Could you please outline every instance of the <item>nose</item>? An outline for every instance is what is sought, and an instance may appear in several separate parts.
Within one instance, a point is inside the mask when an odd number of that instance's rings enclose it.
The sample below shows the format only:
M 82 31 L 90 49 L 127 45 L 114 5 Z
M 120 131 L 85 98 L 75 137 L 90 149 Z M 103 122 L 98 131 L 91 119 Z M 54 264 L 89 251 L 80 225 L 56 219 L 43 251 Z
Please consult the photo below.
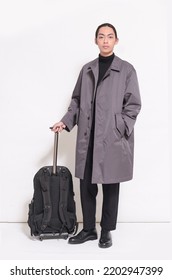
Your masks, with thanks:
M 104 39 L 104 43 L 107 43 L 108 41 L 108 39 L 105 35 Z

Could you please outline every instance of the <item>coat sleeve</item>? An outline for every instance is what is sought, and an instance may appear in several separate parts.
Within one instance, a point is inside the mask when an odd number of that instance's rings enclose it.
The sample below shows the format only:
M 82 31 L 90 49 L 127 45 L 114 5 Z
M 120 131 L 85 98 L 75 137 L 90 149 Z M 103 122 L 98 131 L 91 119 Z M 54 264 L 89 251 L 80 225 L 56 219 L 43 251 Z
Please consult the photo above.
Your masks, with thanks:
M 68 108 L 68 110 L 61 120 L 66 126 L 66 130 L 69 131 L 73 130 L 72 129 L 77 123 L 79 115 L 80 100 L 80 96 L 82 80 L 82 75 L 83 71 L 82 69 L 77 80 L 72 96 L 70 104 Z
M 139 86 L 136 72 L 134 68 L 132 66 L 132 71 L 131 69 L 128 75 L 127 75 L 125 92 L 123 105 L 122 114 L 123 119 L 126 127 L 126 134 L 128 137 L 132 133 L 137 116 L 139 114 L 141 107 L 141 102 Z

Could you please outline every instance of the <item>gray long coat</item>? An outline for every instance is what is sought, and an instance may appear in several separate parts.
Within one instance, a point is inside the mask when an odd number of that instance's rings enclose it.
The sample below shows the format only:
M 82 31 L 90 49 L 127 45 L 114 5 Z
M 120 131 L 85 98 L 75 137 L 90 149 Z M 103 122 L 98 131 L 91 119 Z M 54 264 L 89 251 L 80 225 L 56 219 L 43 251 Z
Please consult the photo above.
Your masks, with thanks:
M 92 178 L 92 183 L 103 183 L 107 184 L 131 180 L 133 176 L 133 163 L 134 141 L 134 126 L 136 119 L 141 107 L 141 103 L 138 82 L 136 72 L 132 65 L 116 56 L 115 56 L 109 69 L 102 80 L 96 88 L 99 68 L 98 62 L 98 58 L 84 65 L 81 71 L 74 89 L 70 105 L 67 112 L 61 120 L 65 123 L 69 132 L 76 124 L 78 124 L 76 150 L 76 157 L 75 176 L 79 178 L 83 179 L 90 133 L 92 118 L 94 99 L 96 93 L 95 121 L 93 163 Z

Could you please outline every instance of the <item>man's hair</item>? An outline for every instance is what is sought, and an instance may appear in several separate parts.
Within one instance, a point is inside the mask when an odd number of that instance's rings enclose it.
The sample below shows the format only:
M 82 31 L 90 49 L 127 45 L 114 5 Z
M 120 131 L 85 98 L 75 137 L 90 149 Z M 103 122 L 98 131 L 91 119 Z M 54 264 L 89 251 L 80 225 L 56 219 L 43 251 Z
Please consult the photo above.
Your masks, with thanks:
M 116 28 L 111 24 L 109 23 L 104 23 L 98 26 L 96 31 L 95 34 L 95 38 L 97 38 L 98 34 L 100 28 L 108 26 L 109 27 L 113 29 L 116 39 L 118 39 L 117 34 Z

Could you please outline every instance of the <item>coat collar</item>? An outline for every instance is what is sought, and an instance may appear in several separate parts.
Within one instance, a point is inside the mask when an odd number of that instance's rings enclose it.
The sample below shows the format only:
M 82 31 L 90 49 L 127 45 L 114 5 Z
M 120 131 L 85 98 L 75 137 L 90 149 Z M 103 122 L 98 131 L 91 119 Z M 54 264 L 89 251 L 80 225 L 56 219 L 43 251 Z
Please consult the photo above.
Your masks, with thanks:
M 122 63 L 122 59 L 121 59 L 117 56 L 115 56 L 112 62 L 110 69 L 120 72 Z
M 120 72 L 121 69 L 122 59 L 121 59 L 117 56 L 115 56 L 111 64 L 110 69 L 115 71 Z M 93 73 L 97 74 L 98 73 L 98 69 L 99 65 L 98 64 L 99 60 L 97 57 L 96 59 L 92 61 L 89 63 L 88 64 L 88 70 L 90 70 L 90 68 L 93 72 Z

